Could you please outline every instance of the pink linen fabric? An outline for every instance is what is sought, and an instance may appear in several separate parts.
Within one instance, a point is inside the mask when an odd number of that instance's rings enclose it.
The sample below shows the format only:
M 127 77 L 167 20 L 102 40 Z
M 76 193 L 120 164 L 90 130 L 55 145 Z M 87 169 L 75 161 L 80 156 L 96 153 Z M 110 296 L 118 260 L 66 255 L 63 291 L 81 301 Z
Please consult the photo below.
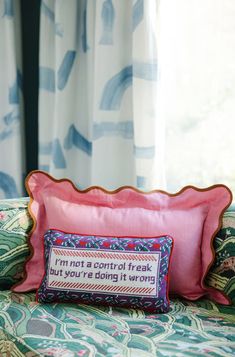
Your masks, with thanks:
M 25 279 L 13 288 L 14 292 L 24 292 L 38 289 L 44 274 L 43 235 L 49 229 L 55 229 L 80 234 L 113 236 L 146 237 L 169 235 L 174 238 L 174 248 L 170 270 L 170 293 L 179 295 L 192 301 L 206 295 L 219 303 L 228 304 L 228 299 L 219 291 L 204 285 L 204 279 L 214 259 L 214 253 L 212 245 L 214 236 L 220 227 L 223 213 L 232 201 L 232 193 L 225 185 L 216 185 L 202 190 L 189 185 L 176 194 L 171 194 L 161 191 L 153 191 L 145 193 L 131 187 L 123 187 L 111 193 L 99 187 L 92 187 L 82 191 L 78 190 L 69 180 L 56 180 L 44 172 L 34 170 L 26 180 L 26 186 L 31 199 L 29 209 L 34 221 L 34 226 L 30 237 L 31 255 L 25 267 Z

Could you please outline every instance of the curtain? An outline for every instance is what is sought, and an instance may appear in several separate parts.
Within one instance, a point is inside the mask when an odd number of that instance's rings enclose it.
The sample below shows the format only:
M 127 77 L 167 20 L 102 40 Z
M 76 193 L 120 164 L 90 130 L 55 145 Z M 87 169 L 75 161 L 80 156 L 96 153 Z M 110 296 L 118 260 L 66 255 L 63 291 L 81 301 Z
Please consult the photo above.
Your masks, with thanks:
M 69 177 L 80 187 L 86 187 L 90 185 L 100 185 L 110 189 L 123 185 L 134 185 L 144 190 L 163 186 L 164 182 L 163 154 L 164 150 L 164 125 L 158 120 L 157 105 L 157 87 L 158 77 L 157 54 L 157 0 L 151 0 L 94 0 L 67 1 L 43 0 L 41 4 L 39 94 L 39 167 L 58 178 Z
M 92 185 L 100 185 L 110 189 L 123 185 L 133 185 L 143 189 L 159 188 L 174 192 L 189 184 L 204 187 L 222 182 L 235 191 L 234 119 L 235 113 L 235 28 L 234 24 L 235 2 L 231 0 L 163 0 L 41 0 L 39 88 L 35 85 L 35 98 L 39 89 L 39 141 L 32 139 L 37 137 L 36 128 L 33 137 L 29 130 L 37 125 L 27 110 L 23 114 L 21 47 L 21 22 L 31 22 L 32 28 L 37 26 L 28 11 L 20 17 L 20 4 L 26 4 L 25 0 L 0 0 L 0 197 L 17 197 L 23 194 L 23 178 L 29 169 L 38 168 L 35 162 L 29 166 L 29 154 L 25 165 L 25 126 L 27 130 L 27 153 L 37 155 L 35 147 L 39 146 L 39 167 L 58 178 L 65 177 L 72 179 L 77 186 L 82 188 Z M 24 55 L 24 68 L 30 61 L 30 50 L 36 56 L 30 41 L 23 41 L 29 50 Z M 25 109 L 32 104 L 29 88 L 25 103 Z M 31 85 L 38 82 L 24 72 Z
M 21 195 L 23 191 L 23 178 L 25 165 L 23 116 L 22 95 L 22 72 L 21 49 L 20 4 L 18 0 L 1 0 L 0 3 L 0 198 L 6 197 L 7 198 L 17 197 Z

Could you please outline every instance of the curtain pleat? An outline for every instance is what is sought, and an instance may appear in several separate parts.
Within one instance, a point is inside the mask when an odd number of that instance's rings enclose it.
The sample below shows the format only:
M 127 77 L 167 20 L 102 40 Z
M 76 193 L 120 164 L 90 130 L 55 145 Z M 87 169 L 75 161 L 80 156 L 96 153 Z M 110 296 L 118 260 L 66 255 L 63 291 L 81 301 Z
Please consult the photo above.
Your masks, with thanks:
M 164 182 L 162 152 L 164 126 L 158 124 L 157 109 L 157 89 L 158 75 L 156 33 L 157 9 L 155 0 L 120 1 L 116 0 L 75 0 L 65 1 L 43 0 L 41 4 L 39 91 L 39 167 L 58 178 L 69 177 L 80 187 L 86 187 L 90 185 L 100 185 L 110 189 L 123 185 L 134 185 L 142 189 L 149 189 L 162 186 Z
M 12 198 L 22 195 L 23 189 L 23 178 L 25 171 L 24 131 L 23 110 L 22 85 L 23 78 L 22 73 L 21 42 L 20 5 L 19 0 L 5 0 L 0 2 L 0 94 L 0 198 Z

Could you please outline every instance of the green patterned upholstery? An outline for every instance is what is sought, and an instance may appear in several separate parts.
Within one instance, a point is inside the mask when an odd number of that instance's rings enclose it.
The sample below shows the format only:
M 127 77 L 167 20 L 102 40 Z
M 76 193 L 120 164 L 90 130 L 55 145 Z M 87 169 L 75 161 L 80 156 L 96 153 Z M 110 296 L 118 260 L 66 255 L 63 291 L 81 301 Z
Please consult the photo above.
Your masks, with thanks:
M 95 307 L 86 305 L 70 304 L 36 304 L 34 293 L 16 294 L 4 290 L 0 295 L 0 356 L 6 356 L 27 357 L 44 356 L 84 357 L 93 356 L 121 357 L 186 356 L 235 356 L 235 307 L 223 307 L 204 300 L 194 303 L 177 300 L 171 302 L 170 312 L 166 314 L 155 314 L 145 313 L 141 310 L 115 308 Z
M 26 258 L 29 254 L 29 250 L 27 242 L 28 233 L 32 225 L 32 221 L 28 214 L 27 207 L 28 199 L 19 199 L 17 200 L 10 200 L 0 201 L 0 290 L 8 289 L 22 277 L 24 263 Z
M 225 213 L 223 218 L 223 222 L 222 229 L 218 233 L 214 241 L 214 246 L 216 253 L 215 261 L 207 277 L 206 281 L 209 286 L 214 287 L 220 290 L 225 292 L 225 294 L 229 296 L 235 306 L 235 206 L 231 206 Z

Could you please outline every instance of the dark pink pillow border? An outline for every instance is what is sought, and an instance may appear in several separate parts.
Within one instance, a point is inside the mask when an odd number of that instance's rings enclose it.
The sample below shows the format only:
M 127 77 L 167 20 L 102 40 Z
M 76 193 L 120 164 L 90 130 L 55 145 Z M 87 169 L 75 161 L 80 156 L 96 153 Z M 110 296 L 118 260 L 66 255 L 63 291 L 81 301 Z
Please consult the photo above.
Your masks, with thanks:
M 79 193 L 85 193 L 94 190 L 98 190 L 102 191 L 106 194 L 116 194 L 120 193 L 125 190 L 131 191 L 133 195 L 136 194 L 140 194 L 147 195 L 157 193 L 170 197 L 174 197 L 179 195 L 188 190 L 194 190 L 199 192 L 203 192 L 218 188 L 224 188 L 228 196 L 224 204 L 218 219 L 218 224 L 217 228 L 214 233 L 211 237 L 210 242 L 210 246 L 211 260 L 209 264 L 203 260 L 203 254 L 202 257 L 202 264 L 208 268 L 203 270 L 203 275 L 201 281 L 201 285 L 204 290 L 205 288 L 205 294 L 211 295 L 214 298 L 222 303 L 226 304 L 230 303 L 229 298 L 223 293 L 214 288 L 210 288 L 204 284 L 204 280 L 210 268 L 213 263 L 215 256 L 213 245 L 213 240 L 220 228 L 222 224 L 222 220 L 223 214 L 232 202 L 232 194 L 228 187 L 224 185 L 219 184 L 211 186 L 207 188 L 201 189 L 190 185 L 185 187 L 175 194 L 171 194 L 167 192 L 160 190 L 155 190 L 147 192 L 144 192 L 130 186 L 124 186 L 117 189 L 113 191 L 108 191 L 101 187 L 95 186 L 90 187 L 84 190 L 77 189 L 71 181 L 67 179 L 61 179 L 57 180 L 48 174 L 44 172 L 39 170 L 35 170 L 28 175 L 26 179 L 26 187 L 30 197 L 29 210 L 32 217 L 34 224 L 29 237 L 30 239 L 36 228 L 37 224 L 35 216 L 37 213 L 37 207 L 32 207 L 32 203 L 35 202 L 31 191 L 28 183 L 32 175 L 36 174 L 40 174 L 46 176 L 50 180 L 56 183 L 63 183 L 67 185 L 70 185 L 73 190 Z M 27 263 L 33 258 L 34 254 L 34 248 L 29 238 L 29 244 L 31 253 L 25 265 L 25 275 L 22 281 L 13 286 L 12 290 L 16 292 L 29 291 L 35 290 L 35 286 L 31 289 L 26 290 L 21 288 L 21 286 L 27 278 Z

